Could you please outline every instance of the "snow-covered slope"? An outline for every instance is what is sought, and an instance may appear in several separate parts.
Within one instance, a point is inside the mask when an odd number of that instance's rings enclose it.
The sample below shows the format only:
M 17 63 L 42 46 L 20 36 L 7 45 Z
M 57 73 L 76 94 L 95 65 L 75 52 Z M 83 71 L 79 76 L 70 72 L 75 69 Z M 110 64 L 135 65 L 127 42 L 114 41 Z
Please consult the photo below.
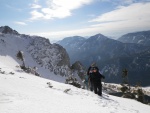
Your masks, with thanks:
M 2 26 L 4 27 L 0 27 L 0 62 L 4 63 L 5 65 L 7 62 L 7 66 L 11 66 L 11 68 L 16 68 L 14 67 L 22 65 L 22 62 L 16 58 L 18 51 L 22 51 L 24 56 L 25 62 L 26 67 L 37 67 L 37 72 L 43 77 L 63 82 L 65 81 L 64 75 L 67 76 L 70 71 L 70 62 L 69 57 L 65 49 L 59 45 L 57 44 L 51 44 L 48 39 L 42 37 L 36 36 L 32 36 L 20 34 L 16 31 L 7 26 Z M 10 63 L 10 62 L 14 62 L 15 63 Z
M 122 98 L 117 97 L 108 95 L 104 93 L 103 92 L 103 97 L 100 97 L 92 92 L 87 90 L 79 89 L 70 85 L 65 84 L 56 82 L 29 74 L 23 72 L 20 68 L 15 67 L 17 68 L 12 69 L 11 66 L 8 66 L 0 61 L 0 113 L 149 113 L 150 110 L 150 106 L 141 103 L 134 100 Z M 51 84 L 52 88 L 48 87 L 51 86 L 48 84 Z M 13 62 L 9 62 L 12 63 L 13 65 Z

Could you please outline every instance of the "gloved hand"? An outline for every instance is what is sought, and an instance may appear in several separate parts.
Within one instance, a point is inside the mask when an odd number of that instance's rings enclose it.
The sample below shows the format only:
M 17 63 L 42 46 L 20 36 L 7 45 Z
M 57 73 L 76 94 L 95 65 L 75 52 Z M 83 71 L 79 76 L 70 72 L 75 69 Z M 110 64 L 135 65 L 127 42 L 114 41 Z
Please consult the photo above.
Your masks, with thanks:
M 102 78 L 105 79 L 105 76 L 103 75 L 102 74 Z

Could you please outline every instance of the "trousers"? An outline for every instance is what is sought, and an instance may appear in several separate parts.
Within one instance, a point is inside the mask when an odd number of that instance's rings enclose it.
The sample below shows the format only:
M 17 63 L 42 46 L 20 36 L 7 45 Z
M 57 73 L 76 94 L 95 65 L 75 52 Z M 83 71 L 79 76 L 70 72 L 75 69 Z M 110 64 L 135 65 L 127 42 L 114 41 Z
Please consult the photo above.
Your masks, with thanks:
M 101 82 L 95 82 L 91 81 L 91 83 L 90 90 L 93 91 L 94 89 L 94 93 L 100 95 L 101 97 L 102 93 L 102 86 Z

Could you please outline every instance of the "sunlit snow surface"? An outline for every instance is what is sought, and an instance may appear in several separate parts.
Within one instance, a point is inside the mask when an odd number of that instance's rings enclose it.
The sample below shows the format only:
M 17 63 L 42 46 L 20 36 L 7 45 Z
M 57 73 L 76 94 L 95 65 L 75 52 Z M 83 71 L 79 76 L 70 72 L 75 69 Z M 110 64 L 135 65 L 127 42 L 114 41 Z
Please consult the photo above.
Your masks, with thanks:
M 21 69 L 17 68 L 18 67 L 14 68 L 3 63 L 0 63 L 0 96 L 0 113 L 150 113 L 150 106 L 141 103 L 134 100 L 117 97 L 113 96 L 103 93 L 103 96 L 101 97 L 93 93 L 93 92 L 77 88 L 70 85 L 65 84 L 46 79 L 39 77 L 35 76 L 31 74 L 24 73 Z M 48 85 L 49 81 L 53 87 L 51 89 Z M 10 59 L 10 64 L 16 63 L 15 61 L 11 60 Z M 63 92 L 67 89 L 71 89 L 67 92 Z

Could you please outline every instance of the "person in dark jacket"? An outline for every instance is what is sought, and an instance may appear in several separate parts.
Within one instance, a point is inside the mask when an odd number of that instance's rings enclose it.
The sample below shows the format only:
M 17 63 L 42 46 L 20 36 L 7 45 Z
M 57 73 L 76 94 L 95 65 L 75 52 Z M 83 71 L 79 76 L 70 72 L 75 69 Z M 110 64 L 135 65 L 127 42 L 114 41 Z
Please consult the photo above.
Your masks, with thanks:
M 89 75 L 90 86 L 90 90 L 93 91 L 94 89 L 94 93 L 100 95 L 101 97 L 102 93 L 102 88 L 101 79 L 104 78 L 102 79 L 106 78 L 104 76 L 100 74 L 98 67 L 94 65 L 91 65 L 88 70 L 87 74 Z

